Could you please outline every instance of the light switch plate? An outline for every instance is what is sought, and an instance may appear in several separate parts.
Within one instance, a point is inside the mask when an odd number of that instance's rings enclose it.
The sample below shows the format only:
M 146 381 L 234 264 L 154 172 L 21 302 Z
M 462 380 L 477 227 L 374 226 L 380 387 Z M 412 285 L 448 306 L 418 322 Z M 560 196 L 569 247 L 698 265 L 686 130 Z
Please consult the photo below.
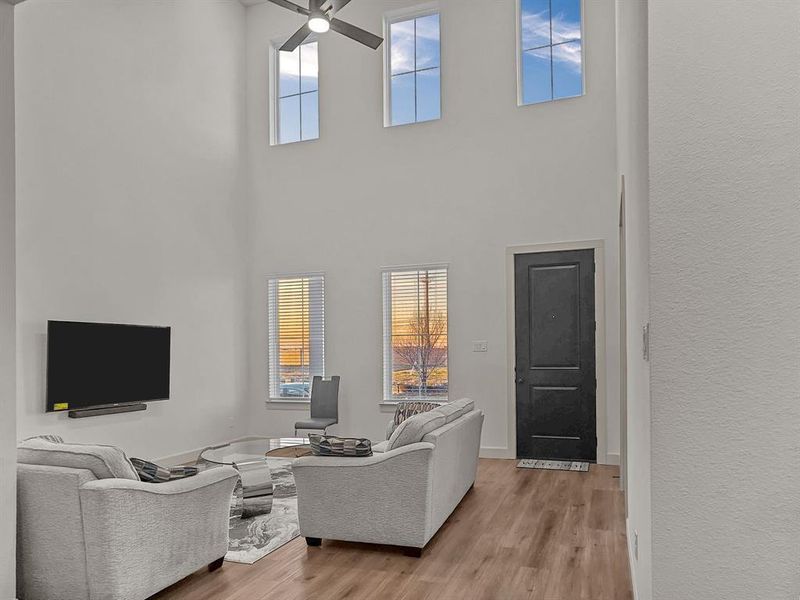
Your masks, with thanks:
M 483 353 L 488 351 L 488 345 L 487 341 L 473 341 L 472 348 L 473 346 L 473 352 L 479 352 Z

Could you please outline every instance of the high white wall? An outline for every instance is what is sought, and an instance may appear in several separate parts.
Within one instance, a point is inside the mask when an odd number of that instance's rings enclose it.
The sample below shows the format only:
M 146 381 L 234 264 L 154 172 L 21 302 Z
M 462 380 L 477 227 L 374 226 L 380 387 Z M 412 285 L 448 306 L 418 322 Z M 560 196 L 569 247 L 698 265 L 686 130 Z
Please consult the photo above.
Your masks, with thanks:
M 98 0 L 30 0 L 17 8 L 17 190 L 19 437 L 56 432 L 69 441 L 119 444 L 133 455 L 160 457 L 240 435 L 245 417 L 242 403 L 246 383 L 244 289 L 246 284 L 245 199 L 243 191 L 244 71 L 244 7 L 236 0 L 172 0 L 168 2 L 137 2 Z M 48 318 L 167 325 L 172 327 L 172 388 L 170 401 L 150 404 L 146 412 L 72 420 L 45 412 L 45 331 Z
M 0 4 L 0 600 L 12 600 L 15 596 L 16 480 L 16 453 L 15 449 L 16 419 L 15 358 L 15 249 L 14 244 L 15 156 L 14 133 L 14 7 L 3 0 Z
M 797 600 L 800 590 L 800 472 L 796 467 L 800 421 L 800 72 L 800 5 L 795 0 L 682 2 L 653 0 L 649 3 L 651 299 L 652 339 L 652 467 L 653 597 L 660 600 L 699 598 L 707 600 Z
M 505 251 L 511 245 L 598 239 L 606 240 L 607 429 L 609 452 L 619 452 L 619 406 L 616 149 L 615 144 L 615 12 L 613 2 L 585 2 L 587 96 L 538 106 L 516 107 L 515 54 L 515 3 L 442 0 L 443 120 L 395 128 L 383 128 L 382 55 L 332 33 L 320 39 L 321 140 L 270 148 L 268 113 L 268 60 L 270 40 L 293 33 L 303 20 L 269 3 L 248 8 L 247 45 L 248 150 L 252 206 L 251 229 L 253 262 L 251 300 L 250 376 L 251 432 L 285 434 L 305 412 L 266 407 L 266 282 L 269 274 L 314 271 L 326 272 L 326 372 L 342 375 L 339 433 L 380 438 L 390 417 L 381 413 L 381 266 L 446 262 L 450 264 L 450 377 L 452 397 L 471 395 L 486 412 L 482 446 L 503 451 L 507 448 L 508 375 Z M 339 16 L 372 31 L 381 32 L 383 12 L 416 4 L 407 0 L 376 0 L 351 3 Z M 488 354 L 472 353 L 471 340 L 488 340 Z
M 636 0 L 617 0 L 617 132 L 619 173 L 625 177 L 626 331 L 627 368 L 625 385 L 627 390 L 626 431 L 627 438 L 626 493 L 628 512 L 628 536 L 633 580 L 638 600 L 649 600 L 652 596 L 651 571 L 650 382 L 649 363 L 644 360 L 642 349 L 642 328 L 649 320 L 649 273 L 648 82 L 647 3 Z M 634 550 L 634 539 L 638 534 L 638 558 Z

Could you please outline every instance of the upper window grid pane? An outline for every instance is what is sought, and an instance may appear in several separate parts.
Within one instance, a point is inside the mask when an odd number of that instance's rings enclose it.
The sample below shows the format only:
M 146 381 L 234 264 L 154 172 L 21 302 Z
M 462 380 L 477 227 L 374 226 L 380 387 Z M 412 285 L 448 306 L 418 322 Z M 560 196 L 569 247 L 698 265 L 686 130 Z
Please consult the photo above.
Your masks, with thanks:
M 390 61 L 391 79 L 390 86 L 391 108 L 391 125 L 401 125 L 438 119 L 441 115 L 440 81 L 440 17 L 438 12 L 432 14 L 415 17 L 390 23 Z M 420 89 L 418 78 L 420 73 L 433 75 L 435 84 L 439 89 L 433 90 L 429 84 Z M 413 81 L 401 86 L 400 81 L 404 77 L 413 76 Z M 402 91 L 407 92 L 401 96 L 397 93 Z M 413 105 L 409 99 L 413 96 Z
M 278 51 L 278 93 L 277 106 L 278 140 L 279 144 L 315 139 L 319 138 L 318 91 L 318 43 L 314 41 L 302 44 L 292 52 Z M 291 114 L 282 115 L 281 106 L 285 108 L 291 107 Z M 289 104 L 291 98 L 298 98 L 298 100 Z M 307 111 L 312 106 L 316 113 Z
M 522 0 L 521 21 L 521 52 L 582 40 L 581 25 L 580 0 Z M 534 3 L 548 7 L 540 12 L 531 12 L 530 7 L 534 7 Z M 564 10 L 558 10 L 563 6 Z M 557 11 L 554 16 L 553 10 Z
M 520 36 L 522 71 L 522 103 L 533 104 L 577 96 L 583 94 L 582 71 L 582 19 L 581 0 L 520 0 Z M 539 53 L 545 49 L 550 50 L 548 84 L 545 89 L 540 89 L 542 82 L 541 75 L 530 71 L 529 66 L 533 65 L 526 58 Z M 556 75 L 568 80 L 568 85 L 556 85 Z M 540 80 L 535 83 L 533 76 Z
M 440 68 L 440 44 L 439 13 L 391 23 L 390 29 L 391 59 L 391 75 L 395 76 Z

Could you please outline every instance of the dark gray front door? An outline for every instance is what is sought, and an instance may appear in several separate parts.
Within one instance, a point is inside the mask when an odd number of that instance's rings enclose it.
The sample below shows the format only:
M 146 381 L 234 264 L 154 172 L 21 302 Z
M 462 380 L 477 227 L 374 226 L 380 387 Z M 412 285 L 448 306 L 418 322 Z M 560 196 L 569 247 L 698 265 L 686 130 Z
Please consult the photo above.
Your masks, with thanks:
M 521 458 L 597 461 L 596 423 L 595 320 L 594 249 L 515 255 L 516 412 L 517 428 L 517 455 Z

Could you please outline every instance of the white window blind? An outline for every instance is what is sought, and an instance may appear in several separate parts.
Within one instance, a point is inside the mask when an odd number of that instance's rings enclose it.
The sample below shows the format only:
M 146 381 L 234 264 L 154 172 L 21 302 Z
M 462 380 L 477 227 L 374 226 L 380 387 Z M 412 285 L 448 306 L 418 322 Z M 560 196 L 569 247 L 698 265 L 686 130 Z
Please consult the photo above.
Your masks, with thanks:
M 269 363 L 269 393 L 271 398 L 309 398 L 311 382 L 315 375 L 324 376 L 324 275 L 304 275 L 271 278 L 268 283 Z
M 383 273 L 383 326 L 384 400 L 393 401 L 409 398 L 431 398 L 446 399 L 448 394 L 448 330 L 447 291 L 448 285 L 446 268 L 421 268 L 404 270 L 388 270 Z

